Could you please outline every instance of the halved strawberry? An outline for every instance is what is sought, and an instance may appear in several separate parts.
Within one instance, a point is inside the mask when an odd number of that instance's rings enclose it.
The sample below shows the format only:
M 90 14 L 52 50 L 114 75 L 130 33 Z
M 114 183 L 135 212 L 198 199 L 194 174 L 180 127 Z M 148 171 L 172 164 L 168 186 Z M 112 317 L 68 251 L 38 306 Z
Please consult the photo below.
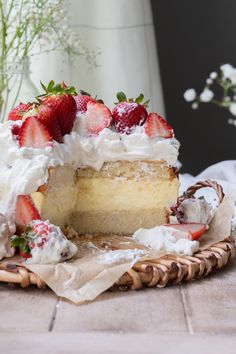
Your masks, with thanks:
M 37 117 L 33 116 L 26 118 L 21 127 L 19 135 L 19 143 L 20 147 L 44 148 L 52 145 L 52 138 L 49 133 L 48 129 L 39 121 Z
M 20 104 L 11 110 L 8 115 L 8 120 L 14 120 L 12 121 L 21 120 L 24 113 L 30 108 L 32 104 L 30 103 L 24 104 L 26 103 L 20 103 Z
M 84 94 L 79 94 L 76 96 L 74 96 L 74 98 L 76 102 L 77 107 L 77 111 L 82 114 L 86 112 L 87 110 L 87 106 L 88 102 L 96 102 L 96 100 L 92 97 L 88 95 Z
M 167 122 L 167 121 L 158 114 L 153 112 L 149 114 L 144 124 L 144 128 L 145 132 L 149 137 L 160 136 L 164 138 L 172 138 L 174 135 L 173 129 Z
M 204 224 L 194 223 L 191 223 L 187 224 L 167 224 L 163 226 L 171 227 L 183 232 L 187 232 L 188 234 L 188 239 L 192 240 L 196 240 L 206 232 L 206 225 Z
M 89 101 L 87 105 L 87 110 L 82 120 L 84 128 L 86 133 L 92 135 L 96 135 L 105 128 L 109 127 L 111 125 L 112 119 L 111 111 L 103 103 L 93 102 Z
M 48 130 L 52 138 L 59 143 L 62 143 L 62 136 L 55 111 L 47 105 L 42 104 L 37 107 L 37 116 L 38 118 Z
M 32 198 L 28 195 L 19 195 L 17 198 L 16 206 L 15 219 L 16 225 L 22 227 L 22 226 L 26 226 L 30 221 L 34 220 L 41 219 L 40 215 L 38 211 L 33 202 Z

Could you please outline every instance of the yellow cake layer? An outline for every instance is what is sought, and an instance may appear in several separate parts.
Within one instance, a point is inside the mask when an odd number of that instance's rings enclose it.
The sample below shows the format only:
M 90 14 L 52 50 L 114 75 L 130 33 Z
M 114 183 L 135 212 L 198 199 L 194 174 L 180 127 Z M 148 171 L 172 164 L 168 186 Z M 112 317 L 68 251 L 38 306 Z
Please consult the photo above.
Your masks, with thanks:
M 119 161 L 121 162 L 105 163 L 101 171 L 96 171 L 90 168 L 82 169 L 75 171 L 70 166 L 57 167 L 51 170 L 49 179 L 46 187 L 43 193 L 38 191 L 32 194 L 33 199 L 43 219 L 48 219 L 52 222 L 62 227 L 68 225 L 76 229 L 81 234 L 88 233 L 95 234 L 99 233 L 116 234 L 128 234 L 132 233 L 141 227 L 148 228 L 168 222 L 169 207 L 175 203 L 178 195 L 179 182 L 172 169 L 163 162 L 133 162 Z

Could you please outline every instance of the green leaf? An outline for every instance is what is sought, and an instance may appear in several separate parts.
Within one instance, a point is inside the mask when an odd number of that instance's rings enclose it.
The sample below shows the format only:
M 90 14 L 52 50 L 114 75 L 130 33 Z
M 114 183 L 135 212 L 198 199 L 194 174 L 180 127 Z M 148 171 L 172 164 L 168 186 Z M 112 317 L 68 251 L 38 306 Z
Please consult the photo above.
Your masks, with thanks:
M 30 249 L 27 243 L 25 242 L 23 243 L 19 246 L 20 250 L 21 251 L 25 253 L 30 253 Z
M 47 92 L 47 88 L 42 82 L 41 80 L 40 83 L 44 91 Z
M 101 99 L 96 99 L 96 102 L 104 104 L 104 101 Z
M 148 100 L 143 103 L 143 106 L 148 107 L 150 100 L 149 98 Z
M 16 235 L 13 235 L 11 238 L 11 246 L 14 247 L 18 247 L 23 243 L 25 243 L 25 240 L 23 238 Z
M 139 104 L 143 101 L 144 96 L 141 92 L 140 94 L 135 100 L 135 102 Z
M 51 80 L 48 85 L 47 88 L 47 92 L 51 92 L 54 86 L 54 84 L 55 84 L 53 80 Z
M 116 96 L 119 102 L 127 101 L 127 98 L 124 92 L 118 92 Z

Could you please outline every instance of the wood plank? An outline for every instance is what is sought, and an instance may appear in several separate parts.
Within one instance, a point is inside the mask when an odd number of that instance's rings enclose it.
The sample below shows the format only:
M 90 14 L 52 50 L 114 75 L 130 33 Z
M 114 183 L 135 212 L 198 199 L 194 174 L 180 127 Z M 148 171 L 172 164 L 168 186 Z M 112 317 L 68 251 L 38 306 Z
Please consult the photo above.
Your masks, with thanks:
M 80 353 L 87 354 L 118 354 L 122 353 L 129 354 L 166 354 L 189 353 L 193 354 L 206 353 L 223 354 L 221 353 L 235 354 L 236 340 L 236 336 L 205 335 L 171 334 L 164 334 L 136 333 L 122 334 L 94 332 L 92 333 L 36 333 L 14 334 L 8 334 L 0 335 L 0 344 L 1 342 L 0 352 L 10 354 L 40 354 L 44 353 L 57 354 L 76 354 Z
M 200 333 L 204 332 L 207 333 L 232 334 L 236 332 L 236 272 L 236 259 L 234 259 L 226 268 L 206 279 L 183 285 L 182 286 L 183 301 L 185 305 L 186 316 L 189 329 L 190 332 L 195 333 Z
M 57 300 L 57 298 L 50 289 L 37 289 L 36 287 L 32 287 L 24 289 L 17 287 L 12 288 L 6 284 L 0 283 L 0 333 L 19 332 L 37 332 L 48 331 L 50 326 Z
M 187 332 L 187 328 L 179 286 L 175 286 L 163 289 L 148 289 L 137 291 L 129 291 L 124 293 L 120 292 L 107 292 L 101 295 L 98 300 L 88 304 L 82 305 L 76 307 L 72 304 L 67 302 L 61 302 L 57 309 L 57 314 L 53 330 L 63 332 L 70 332 L 105 331 L 109 332 L 113 331 L 120 332 L 170 332 L 174 331 L 179 332 Z

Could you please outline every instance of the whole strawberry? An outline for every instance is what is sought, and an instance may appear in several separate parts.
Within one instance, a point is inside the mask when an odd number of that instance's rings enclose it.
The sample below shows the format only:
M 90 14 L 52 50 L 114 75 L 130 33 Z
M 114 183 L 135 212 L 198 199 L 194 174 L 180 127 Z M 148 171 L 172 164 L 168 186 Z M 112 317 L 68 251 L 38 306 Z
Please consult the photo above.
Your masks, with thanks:
M 30 109 L 32 104 L 31 103 L 27 103 L 27 104 L 21 102 L 18 106 L 14 107 L 9 113 L 8 116 L 8 120 L 14 120 L 12 121 L 21 120 L 22 118 L 22 117 L 25 113 L 27 111 Z
M 57 118 L 58 123 L 61 131 L 62 136 L 70 133 L 73 127 L 76 116 L 77 110 L 77 106 L 73 95 L 77 95 L 76 94 L 74 87 L 66 87 L 65 83 L 55 85 L 53 80 L 49 82 L 47 87 L 42 84 L 43 89 L 45 90 L 45 94 L 39 96 L 43 103 L 51 108 L 54 112 Z
M 77 109 L 78 113 L 82 114 L 86 113 L 87 109 L 87 106 L 89 102 L 96 102 L 96 100 L 88 94 L 82 91 L 76 96 L 74 96 L 75 102 L 76 100 Z
M 126 95 L 122 92 L 119 92 L 117 95 L 118 102 L 113 109 L 112 112 L 113 121 L 116 129 L 118 132 L 123 133 L 130 134 L 135 126 L 139 126 L 143 125 L 146 119 L 148 114 L 146 108 L 149 101 L 147 101 L 141 104 L 144 98 L 144 94 L 140 94 L 135 100 L 131 99 L 127 99 Z

